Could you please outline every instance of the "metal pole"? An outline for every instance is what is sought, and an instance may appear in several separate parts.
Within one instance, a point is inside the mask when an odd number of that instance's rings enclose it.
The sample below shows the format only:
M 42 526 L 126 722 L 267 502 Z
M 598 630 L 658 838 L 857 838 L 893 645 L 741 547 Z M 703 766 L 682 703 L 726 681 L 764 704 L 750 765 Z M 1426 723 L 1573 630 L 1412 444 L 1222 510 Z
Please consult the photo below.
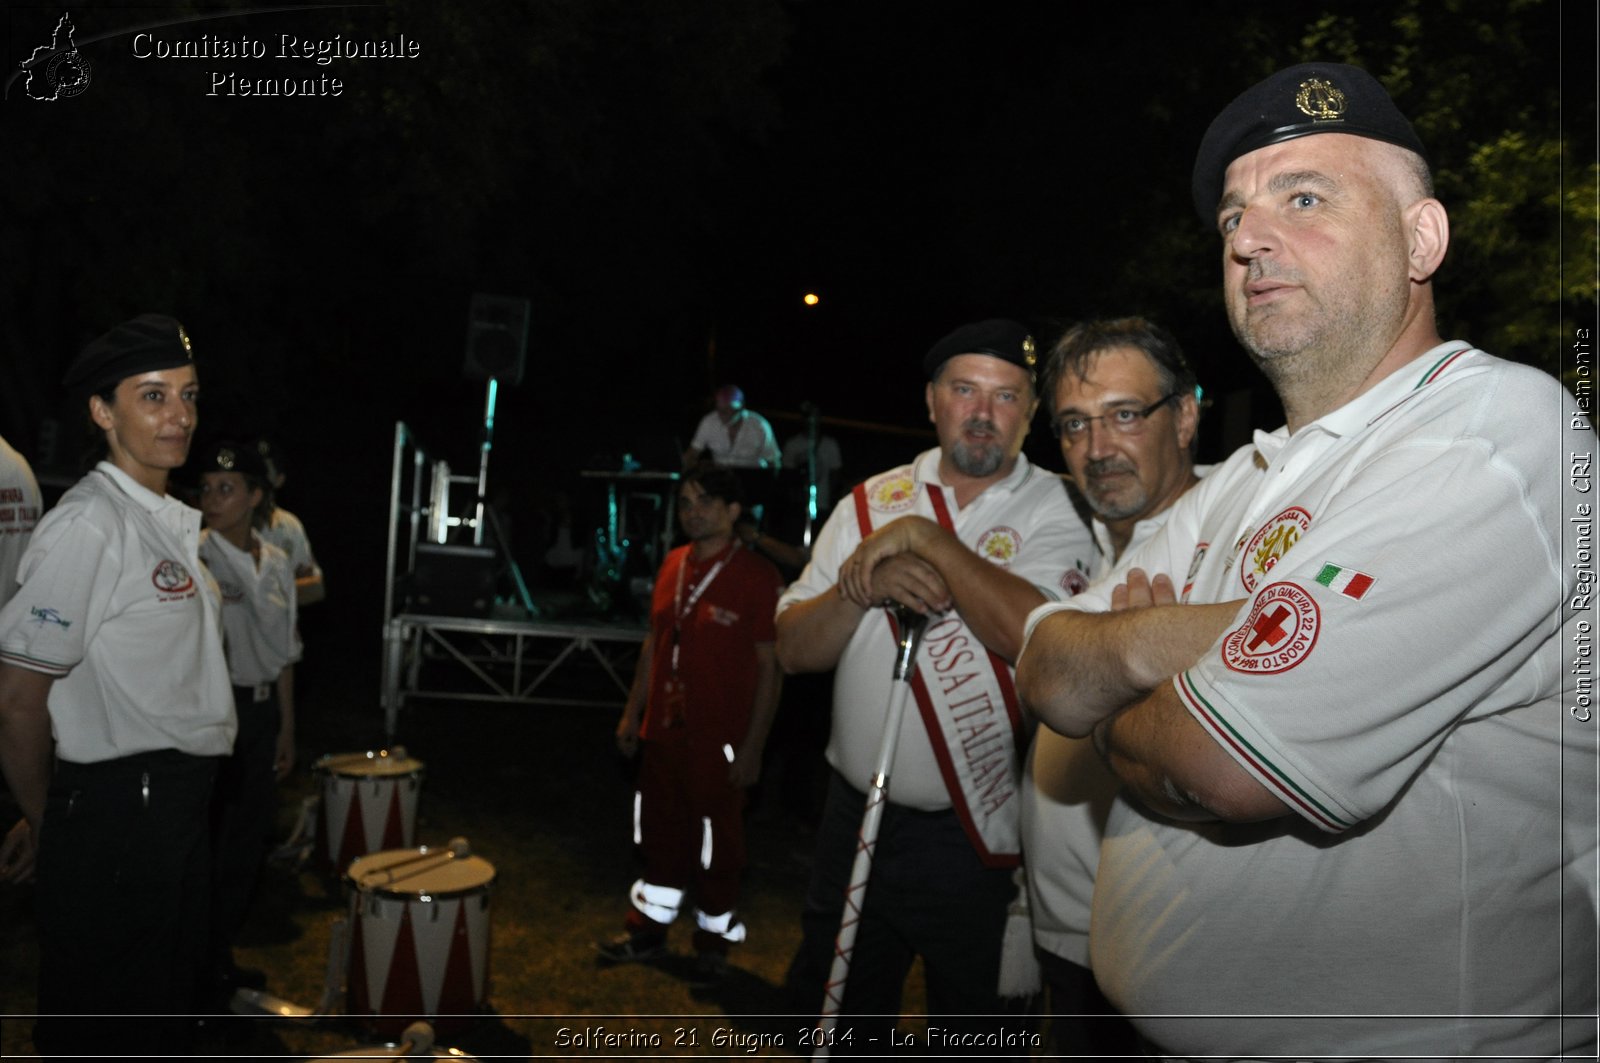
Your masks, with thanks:
M 497 380 L 492 375 L 487 382 L 485 408 L 480 450 L 480 464 L 477 482 L 477 498 L 472 543 L 479 546 L 483 545 L 484 529 L 484 516 L 487 496 L 488 468 L 493 435 L 497 394 Z
M 913 666 L 927 617 L 898 603 L 890 608 L 900 632 L 886 719 L 870 790 L 867 799 L 835 947 L 835 954 L 826 985 L 819 1025 L 819 1035 L 813 1059 L 829 1058 L 828 1036 L 837 1026 L 871 870 L 872 858 L 880 827 L 901 724 L 909 692 Z

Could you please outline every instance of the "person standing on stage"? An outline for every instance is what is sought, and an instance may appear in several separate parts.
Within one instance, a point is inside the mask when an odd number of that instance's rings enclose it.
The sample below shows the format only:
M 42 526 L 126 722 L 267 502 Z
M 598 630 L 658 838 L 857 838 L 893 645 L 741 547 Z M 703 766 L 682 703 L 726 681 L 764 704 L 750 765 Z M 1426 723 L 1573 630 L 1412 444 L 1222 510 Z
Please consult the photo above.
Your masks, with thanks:
M 1034 606 L 1085 585 L 1080 567 L 1095 548 L 1059 477 L 1032 466 L 1020 451 L 1037 405 L 1034 341 L 1025 325 L 999 318 L 964 326 L 937 342 L 923 358 L 926 403 L 940 446 L 861 485 L 834 510 L 818 537 L 810 564 L 779 602 L 778 654 L 787 671 L 836 671 L 828 761 L 833 768 L 802 920 L 803 939 L 787 978 L 797 1009 L 822 1005 L 863 813 L 887 714 L 897 640 L 881 604 L 892 599 L 929 615 L 915 683 L 918 710 L 904 717 L 842 1008 L 861 1050 L 892 1032 L 910 965 L 920 954 L 926 971 L 929 1012 L 960 1026 L 992 1031 L 994 1016 L 1019 1012 L 1020 1002 L 1000 994 L 1002 950 L 1019 861 L 1021 756 L 1031 730 L 1016 701 L 1009 662 L 1021 648 L 1021 619 Z M 897 551 L 865 571 L 860 545 L 880 527 L 925 557 Z
M 169 474 L 185 462 L 197 418 L 198 385 L 188 335 L 172 317 L 147 313 L 90 342 L 66 374 L 66 390 L 84 404 L 103 459 L 40 520 L 19 571 L 21 587 L 0 613 L 0 769 L 22 809 L 36 854 L 40 966 L 35 1046 L 45 1055 L 170 1056 L 183 1053 L 203 964 L 208 910 L 208 812 L 216 763 L 231 750 L 237 724 L 223 647 L 218 590 L 199 560 L 200 514 L 167 493 Z M 12 836 L 7 849 L 30 839 Z
M 716 465 L 740 469 L 777 469 L 782 458 L 771 425 L 763 416 L 746 407 L 744 394 L 740 388 L 731 384 L 719 388 L 714 396 L 714 409 L 703 417 L 684 456 L 684 464 L 686 469 L 708 459 Z
M 219 1004 L 225 1005 L 236 986 L 262 984 L 259 972 L 240 970 L 233 958 L 232 943 L 244 921 L 267 848 L 275 811 L 275 783 L 287 777 L 293 765 L 295 725 L 294 664 L 300 657 L 294 577 L 287 554 L 260 536 L 268 522 L 273 500 L 265 466 L 254 449 L 225 440 L 207 448 L 200 466 L 199 506 L 206 521 L 198 553 L 220 586 L 228 662 L 239 729 L 231 755 L 221 765 L 214 799 L 212 948 L 213 986 Z
M 744 941 L 747 929 L 735 912 L 744 860 L 743 815 L 747 789 L 758 780 L 765 743 L 773 722 L 780 686 L 772 623 L 782 579 L 773 565 L 742 546 L 733 529 L 741 511 L 738 480 L 731 470 L 708 467 L 689 471 L 680 486 L 677 514 L 689 543 L 669 553 L 655 580 L 651 621 L 616 735 L 619 750 L 627 757 L 642 749 L 633 835 L 644 856 L 644 876 L 634 884 L 623 935 L 598 945 L 603 958 L 613 963 L 648 961 L 665 954 L 668 929 L 688 895 L 696 903 L 695 978 L 706 985 L 722 978 L 730 945 Z

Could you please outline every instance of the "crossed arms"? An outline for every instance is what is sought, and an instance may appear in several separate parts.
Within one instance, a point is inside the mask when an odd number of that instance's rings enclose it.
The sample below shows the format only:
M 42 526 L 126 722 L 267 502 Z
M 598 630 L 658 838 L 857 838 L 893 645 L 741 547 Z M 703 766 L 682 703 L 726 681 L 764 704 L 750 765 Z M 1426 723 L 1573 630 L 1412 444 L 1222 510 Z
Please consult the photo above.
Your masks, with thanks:
M 1149 808 L 1172 819 L 1250 821 L 1286 815 L 1291 810 L 1235 761 L 1185 709 L 1169 679 L 1198 661 L 1238 618 L 1240 602 L 1179 606 L 1167 576 L 1151 578 L 1136 568 L 1113 593 L 1111 612 L 1095 614 L 1066 609 L 1045 616 L 1033 630 L 1015 674 L 1019 696 L 1050 727 L 1073 737 L 1092 736 L 1096 748 L 1125 785 Z
M 1089 735 L 1114 771 L 1148 808 L 1174 819 L 1251 821 L 1285 815 L 1290 809 L 1233 760 L 1185 709 L 1169 680 L 1199 660 L 1237 619 L 1241 604 L 1178 605 L 1170 579 L 1133 570 L 1114 593 L 1111 613 L 1063 611 L 1045 616 L 1022 647 L 1027 614 L 1045 598 L 1032 584 L 984 560 L 933 521 L 911 515 L 885 525 L 868 536 L 842 564 L 834 590 L 793 605 L 778 615 L 778 656 L 788 672 L 833 668 L 866 610 L 891 599 L 922 612 L 956 609 L 984 644 L 1016 665 L 1018 695 L 1046 725 L 1071 736 Z

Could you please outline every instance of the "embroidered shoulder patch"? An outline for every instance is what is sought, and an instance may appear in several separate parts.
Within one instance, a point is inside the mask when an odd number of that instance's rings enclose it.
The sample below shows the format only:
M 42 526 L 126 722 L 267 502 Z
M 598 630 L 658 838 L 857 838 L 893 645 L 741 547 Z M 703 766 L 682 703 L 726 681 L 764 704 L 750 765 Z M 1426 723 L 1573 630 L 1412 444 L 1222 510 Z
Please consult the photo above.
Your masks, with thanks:
M 1257 586 L 1308 529 L 1312 518 L 1308 511 L 1294 505 L 1272 518 L 1258 530 L 1245 549 L 1240 559 L 1240 577 L 1245 590 L 1253 592 Z
M 1288 670 L 1306 658 L 1314 647 L 1320 631 L 1320 614 L 1315 601 L 1307 592 L 1293 582 L 1270 584 L 1256 598 L 1252 609 L 1242 625 L 1225 638 L 1221 652 L 1225 664 L 1235 671 L 1254 674 L 1274 674 Z
M 1316 577 L 1314 581 L 1345 596 L 1359 601 L 1365 597 L 1375 581 L 1374 577 L 1350 568 L 1326 563 Z
M 897 469 L 881 475 L 866 484 L 865 491 L 869 507 L 880 512 L 902 512 L 911 508 L 915 501 L 917 487 L 915 482 L 905 469 Z
M 1008 566 L 1016 558 L 1022 543 L 1021 535 L 1014 529 L 1004 526 L 998 526 L 983 533 L 978 540 L 976 551 L 979 555 L 1003 567 Z

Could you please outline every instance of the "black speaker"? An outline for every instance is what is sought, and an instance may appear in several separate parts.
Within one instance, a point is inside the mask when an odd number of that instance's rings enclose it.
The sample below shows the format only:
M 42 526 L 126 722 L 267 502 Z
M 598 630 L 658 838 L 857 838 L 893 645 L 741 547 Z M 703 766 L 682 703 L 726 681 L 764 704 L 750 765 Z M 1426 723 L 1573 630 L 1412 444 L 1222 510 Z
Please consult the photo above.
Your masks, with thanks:
M 471 379 L 496 379 L 507 386 L 519 384 L 523 376 L 531 305 L 529 300 L 525 298 L 474 293 L 470 302 L 464 373 Z
M 486 618 L 494 604 L 497 566 L 495 551 L 490 547 L 419 543 L 409 597 L 409 611 L 427 615 Z

